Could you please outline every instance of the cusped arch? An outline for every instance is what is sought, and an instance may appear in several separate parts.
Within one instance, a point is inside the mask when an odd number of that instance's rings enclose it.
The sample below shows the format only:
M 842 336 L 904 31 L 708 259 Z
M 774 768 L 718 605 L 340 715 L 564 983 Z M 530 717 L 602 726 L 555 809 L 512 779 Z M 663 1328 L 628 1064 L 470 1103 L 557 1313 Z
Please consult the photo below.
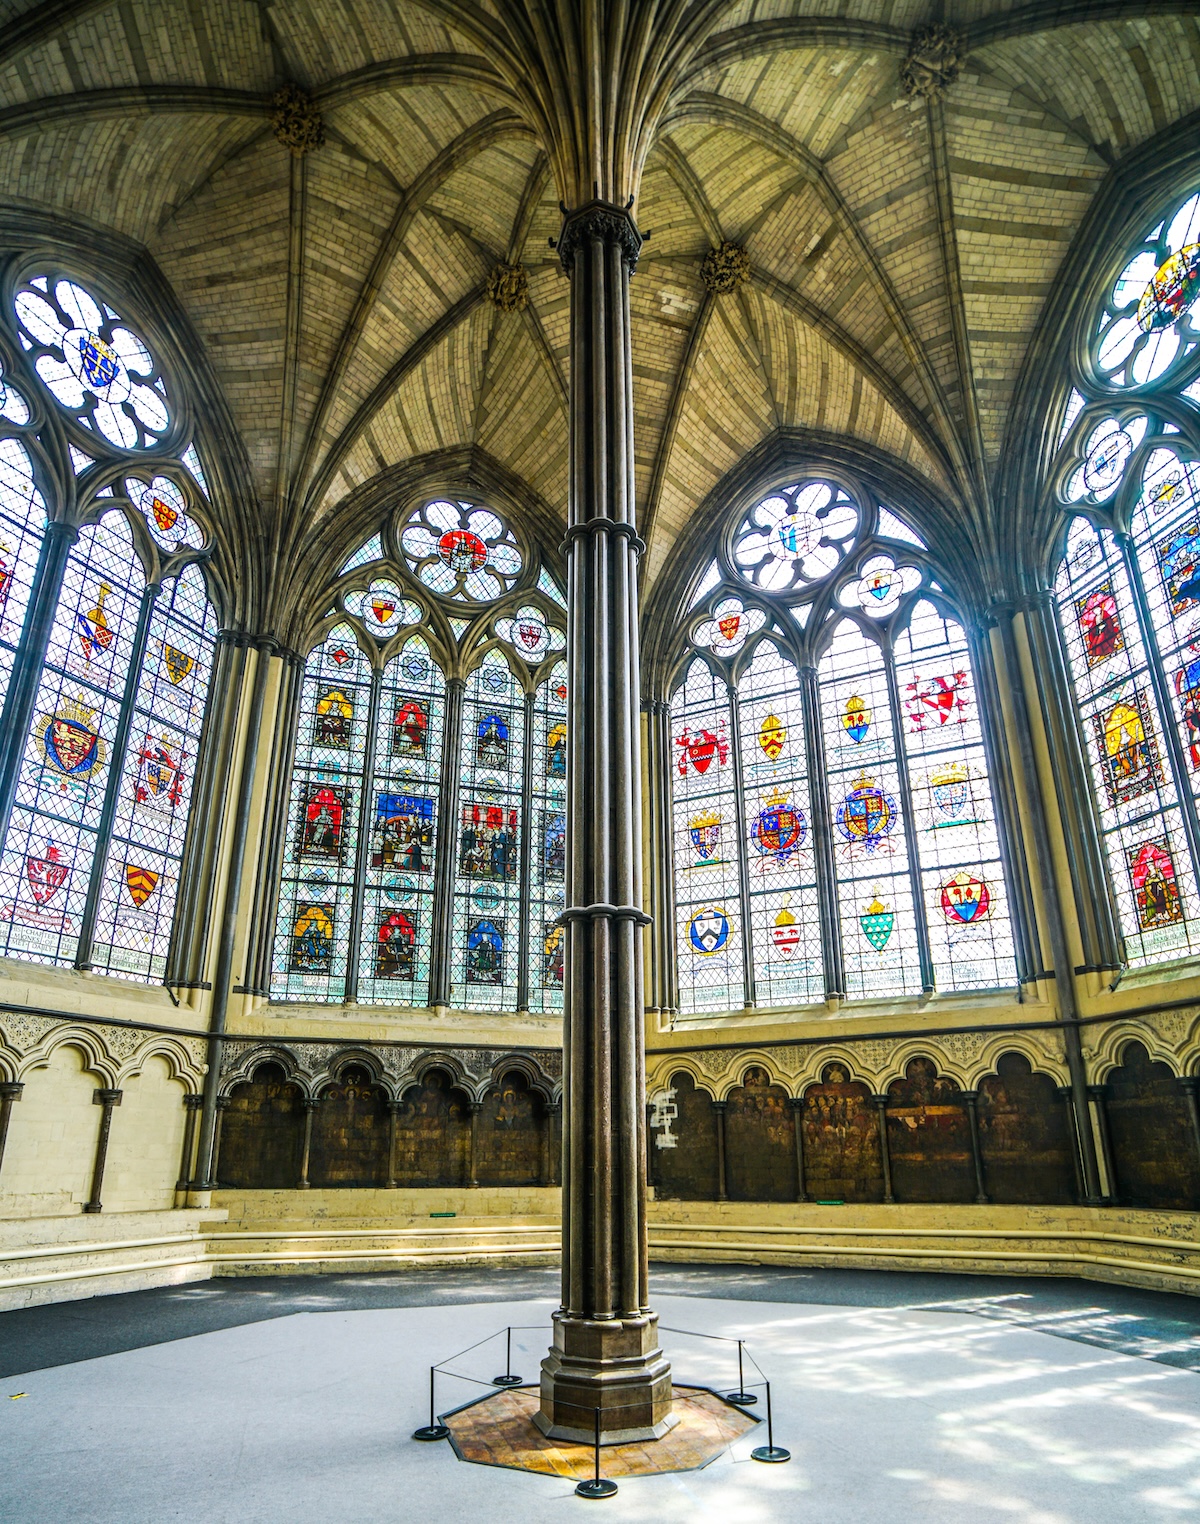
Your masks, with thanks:
M 299 1087 L 307 1098 L 316 1094 L 312 1085 L 310 1071 L 303 1066 L 294 1050 L 283 1044 L 265 1042 L 253 1046 L 242 1052 L 222 1074 L 219 1093 L 223 1097 L 228 1097 L 237 1085 L 253 1081 L 259 1069 L 265 1064 L 275 1064 L 282 1069 L 288 1082 Z
M 1179 1077 L 1187 1073 L 1187 1068 L 1177 1048 L 1147 1025 L 1119 1022 L 1105 1029 L 1098 1040 L 1089 1067 L 1093 1082 L 1102 1084 L 1107 1082 L 1112 1073 L 1125 1063 L 1128 1049 L 1135 1043 L 1145 1049 L 1151 1062 L 1160 1062 L 1166 1065 L 1174 1076 Z
M 673 1077 L 677 1074 L 686 1074 L 692 1081 L 696 1090 L 705 1093 L 712 1100 L 718 1099 L 718 1085 L 695 1058 L 684 1055 L 670 1057 L 654 1066 L 647 1079 L 647 1095 L 651 1103 L 670 1088 Z
M 110 1055 L 99 1033 L 89 1027 L 66 1024 L 51 1029 L 22 1057 L 16 1077 L 20 1081 L 31 1071 L 48 1066 L 54 1053 L 61 1047 L 73 1047 L 83 1058 L 85 1071 L 95 1074 L 105 1088 L 118 1088 L 119 1062 Z
M 184 1040 L 160 1034 L 154 1034 L 120 1067 L 117 1086 L 123 1086 L 126 1081 L 141 1075 L 147 1062 L 158 1056 L 166 1061 L 171 1080 L 181 1083 L 188 1093 L 198 1093 L 203 1084 L 204 1068 L 201 1060 L 190 1049 Z

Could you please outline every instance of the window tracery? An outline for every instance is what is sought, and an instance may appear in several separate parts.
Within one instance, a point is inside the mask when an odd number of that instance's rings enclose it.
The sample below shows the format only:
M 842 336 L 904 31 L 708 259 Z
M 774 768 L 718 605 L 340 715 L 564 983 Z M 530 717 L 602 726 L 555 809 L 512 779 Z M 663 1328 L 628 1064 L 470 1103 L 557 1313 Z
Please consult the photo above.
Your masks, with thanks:
M 1073 378 L 1050 484 L 1060 506 L 1071 514 L 1055 583 L 1057 608 L 1110 881 L 1128 961 L 1134 966 L 1195 953 L 1200 945 L 1200 902 L 1197 898 L 1200 828 L 1196 799 L 1200 773 L 1200 472 L 1196 465 L 1200 434 L 1196 377 L 1200 364 L 1200 193 L 1179 199 L 1127 252 L 1125 264 L 1100 302 Z
M 0 753 L 0 955 L 87 968 L 137 980 L 159 981 L 166 972 L 204 703 L 212 668 L 217 626 L 198 559 L 208 549 L 203 519 L 203 473 L 194 443 L 184 439 L 167 378 L 136 326 L 84 285 L 60 273 L 36 273 L 16 284 L 9 325 L 0 337 L 0 570 L 0 692 L 7 745 Z M 54 485 L 75 478 L 74 498 L 60 498 Z M 66 421 L 66 431 L 44 424 L 54 410 Z
M 735 527 L 691 601 L 686 629 L 689 647 L 671 703 L 677 962 L 681 1012 L 804 1004 L 835 994 L 859 999 L 1002 987 L 1017 977 L 1005 877 L 988 776 L 986 748 L 966 632 L 945 603 L 922 539 L 897 514 L 846 482 L 803 478 L 765 496 Z

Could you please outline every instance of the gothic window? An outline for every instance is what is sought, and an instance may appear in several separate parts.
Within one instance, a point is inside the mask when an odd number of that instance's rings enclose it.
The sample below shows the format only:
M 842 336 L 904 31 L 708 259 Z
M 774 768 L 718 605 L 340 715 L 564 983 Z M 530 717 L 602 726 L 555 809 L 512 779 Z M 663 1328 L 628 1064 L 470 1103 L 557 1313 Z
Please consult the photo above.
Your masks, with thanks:
M 965 629 L 952 615 L 923 541 L 898 514 L 847 483 L 803 479 L 771 492 L 736 525 L 693 596 L 685 629 L 689 645 L 671 705 L 676 937 L 681 1012 L 804 1004 L 835 994 L 851 1000 L 1009 987 L 1017 978 L 1005 876 L 990 790 L 985 738 Z
M 397 515 L 345 560 L 334 587 L 334 624 L 308 658 L 301 692 L 276 930 L 273 999 L 405 1006 L 449 1003 L 489 1010 L 561 1010 L 564 942 L 558 919 L 565 905 L 566 697 L 562 593 L 549 570 L 529 556 L 498 514 L 477 504 L 437 499 Z
M 1200 948 L 1200 913 L 1196 877 L 1200 854 L 1200 575 L 1200 472 L 1195 461 L 1200 440 L 1200 326 L 1200 193 L 1179 200 L 1137 241 L 1094 315 L 1064 415 L 1052 487 L 1070 518 L 1054 591 L 1113 893 L 1129 963 L 1136 965 L 1192 954 Z
M 60 275 L 36 274 L 17 284 L 13 329 L 0 335 L 6 358 L 0 371 L 0 685 L 5 743 L 0 750 L 0 955 L 87 968 L 151 983 L 164 978 L 217 624 L 195 556 L 207 547 L 196 507 L 204 502 L 203 472 L 193 443 L 181 438 L 167 383 L 150 348 L 117 311 L 75 281 Z M 60 414 L 56 426 L 38 425 L 49 411 Z

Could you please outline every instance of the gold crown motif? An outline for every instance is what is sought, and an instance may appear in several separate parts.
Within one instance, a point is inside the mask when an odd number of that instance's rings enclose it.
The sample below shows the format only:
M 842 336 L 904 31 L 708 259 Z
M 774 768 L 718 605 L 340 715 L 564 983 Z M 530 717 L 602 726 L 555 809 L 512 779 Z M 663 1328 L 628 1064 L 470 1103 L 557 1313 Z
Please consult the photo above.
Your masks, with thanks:
M 689 823 L 692 828 L 703 828 L 720 824 L 721 816 L 713 811 L 709 810 L 694 816 Z

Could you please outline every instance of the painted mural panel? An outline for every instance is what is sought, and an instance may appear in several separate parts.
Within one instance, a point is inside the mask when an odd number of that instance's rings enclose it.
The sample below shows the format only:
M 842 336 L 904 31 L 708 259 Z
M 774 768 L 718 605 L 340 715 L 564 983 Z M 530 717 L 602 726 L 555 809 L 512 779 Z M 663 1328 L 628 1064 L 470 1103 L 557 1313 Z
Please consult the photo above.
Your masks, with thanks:
M 980 1142 L 986 1190 L 993 1203 L 1066 1204 L 1074 1199 L 1074 1170 L 1071 1157 L 1072 1143 L 1065 1106 L 1051 1077 L 1033 1071 L 1025 1056 L 1011 1053 L 1000 1056 L 996 1073 L 980 1081 L 978 1107 Z
M 1123 1051 L 1123 1064 L 1108 1076 L 1105 1102 L 1111 1139 L 1115 1177 L 1114 1193 L 1121 1205 L 1182 1210 L 1200 1210 L 1200 1178 L 1195 1137 L 1184 1096 L 1178 1082 L 1165 1063 L 1151 1061 L 1143 1045 L 1130 1042 Z
M 309 1180 L 312 1186 L 380 1187 L 386 1185 L 388 1173 L 389 1122 L 384 1094 L 364 1069 L 347 1068 L 338 1082 L 324 1090 L 313 1116 L 310 1156 Z
M 395 1177 L 399 1184 L 411 1186 L 460 1186 L 467 1184 L 469 1167 L 470 1122 L 466 1096 L 460 1091 L 452 1089 L 450 1077 L 442 1071 L 430 1070 L 419 1085 L 412 1088 L 403 1096 L 404 1106 L 397 1120 Z
M 821 1082 L 805 1091 L 802 1125 L 807 1195 L 818 1201 L 880 1202 L 884 1196 L 877 1113 L 866 1084 L 851 1080 L 844 1066 L 832 1063 L 824 1069 Z
M 476 1178 L 481 1186 L 515 1186 L 541 1183 L 545 1166 L 545 1115 L 539 1097 L 531 1091 L 524 1075 L 514 1072 L 503 1076 L 499 1084 L 488 1091 L 477 1119 L 477 1165 Z
M 288 1082 L 281 1066 L 266 1063 L 255 1070 L 254 1079 L 233 1088 L 229 1106 L 222 1119 L 217 1176 L 223 1187 L 235 1189 L 295 1189 L 300 1176 L 304 1123 L 303 1097 L 299 1087 Z
M 716 1119 L 711 1095 L 697 1088 L 690 1074 L 679 1072 L 672 1076 L 665 1087 L 652 1094 L 649 1140 L 649 1174 L 658 1199 L 715 1200 L 718 1195 L 718 1165 Z
M 976 1193 L 968 1117 L 957 1083 L 938 1074 L 933 1061 L 919 1056 L 908 1063 L 905 1078 L 892 1083 L 888 1091 L 887 1124 L 893 1191 L 898 1202 L 970 1202 Z
M 766 1070 L 754 1065 L 745 1071 L 742 1085 L 731 1092 L 726 1107 L 726 1161 L 729 1199 L 752 1201 L 795 1201 L 797 1192 L 794 1116 L 785 1089 L 771 1083 Z

